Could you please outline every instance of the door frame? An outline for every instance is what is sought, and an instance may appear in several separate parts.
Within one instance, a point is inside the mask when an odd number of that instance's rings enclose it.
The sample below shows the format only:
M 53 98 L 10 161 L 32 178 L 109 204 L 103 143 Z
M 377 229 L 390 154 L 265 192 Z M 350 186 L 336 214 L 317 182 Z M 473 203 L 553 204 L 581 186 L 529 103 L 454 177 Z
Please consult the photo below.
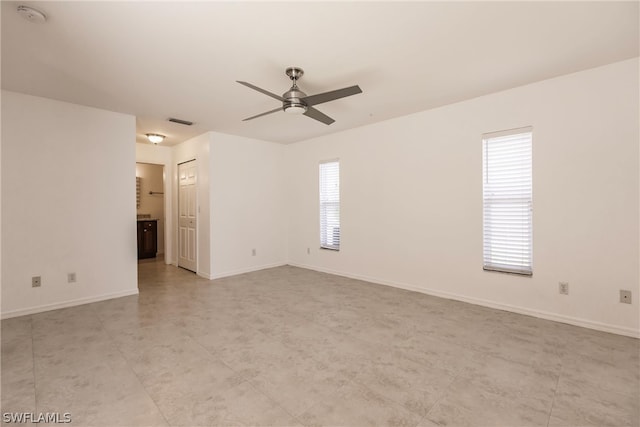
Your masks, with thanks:
M 142 146 L 136 149 L 135 163 L 145 163 L 164 166 L 163 188 L 164 196 L 164 213 L 165 217 L 164 232 L 164 241 L 165 245 L 164 250 L 164 264 L 175 264 L 174 257 L 176 253 L 174 250 L 175 239 L 174 232 L 174 201 L 173 197 L 174 183 L 173 177 L 175 173 L 174 170 L 174 163 L 170 151 L 164 147 L 151 147 L 154 148 L 164 148 L 161 150 L 152 150 L 142 144 L 135 144 Z
M 140 161 L 136 160 L 136 164 L 144 164 L 162 167 L 163 182 L 162 186 L 163 196 L 163 225 L 162 229 L 163 239 L 163 256 L 165 264 L 170 264 L 171 256 L 171 231 L 172 227 L 171 222 L 171 218 L 172 209 L 171 211 L 170 188 L 171 184 L 168 178 L 169 178 L 167 170 L 170 165 L 154 162 Z

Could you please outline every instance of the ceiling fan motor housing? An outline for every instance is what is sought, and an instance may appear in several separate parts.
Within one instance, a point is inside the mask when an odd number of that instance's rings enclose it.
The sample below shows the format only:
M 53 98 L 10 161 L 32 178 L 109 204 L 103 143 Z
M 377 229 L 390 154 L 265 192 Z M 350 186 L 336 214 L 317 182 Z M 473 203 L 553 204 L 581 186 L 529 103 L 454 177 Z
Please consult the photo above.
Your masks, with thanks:
M 288 91 L 283 94 L 284 101 L 283 102 L 283 110 L 287 112 L 297 113 L 306 112 L 308 107 L 301 98 L 306 97 L 305 93 L 299 90 L 296 83 L 298 79 L 302 77 L 304 73 L 303 69 L 296 67 L 289 67 L 285 70 L 285 74 L 293 81 L 293 85 Z

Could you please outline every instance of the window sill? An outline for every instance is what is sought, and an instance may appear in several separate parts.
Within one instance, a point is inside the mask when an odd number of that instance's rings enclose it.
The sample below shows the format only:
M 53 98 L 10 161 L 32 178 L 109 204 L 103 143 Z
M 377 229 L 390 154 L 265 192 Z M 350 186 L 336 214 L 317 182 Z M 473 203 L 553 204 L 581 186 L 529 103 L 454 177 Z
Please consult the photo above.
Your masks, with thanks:
M 483 267 L 483 270 L 489 272 L 493 272 L 513 275 L 527 277 L 532 277 L 533 273 L 532 272 L 528 272 L 509 270 L 506 269 L 492 268 Z

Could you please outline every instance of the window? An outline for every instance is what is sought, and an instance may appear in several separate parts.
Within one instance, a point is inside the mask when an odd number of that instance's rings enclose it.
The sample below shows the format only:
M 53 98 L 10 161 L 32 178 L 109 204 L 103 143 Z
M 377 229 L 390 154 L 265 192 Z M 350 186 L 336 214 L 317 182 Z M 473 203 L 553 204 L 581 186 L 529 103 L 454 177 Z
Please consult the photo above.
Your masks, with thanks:
M 514 130 L 483 135 L 483 239 L 484 269 L 532 276 L 532 128 L 523 128 Z
M 339 250 L 340 244 L 340 202 L 339 179 L 339 161 L 333 160 L 320 163 L 319 172 L 320 218 L 320 247 L 326 249 Z

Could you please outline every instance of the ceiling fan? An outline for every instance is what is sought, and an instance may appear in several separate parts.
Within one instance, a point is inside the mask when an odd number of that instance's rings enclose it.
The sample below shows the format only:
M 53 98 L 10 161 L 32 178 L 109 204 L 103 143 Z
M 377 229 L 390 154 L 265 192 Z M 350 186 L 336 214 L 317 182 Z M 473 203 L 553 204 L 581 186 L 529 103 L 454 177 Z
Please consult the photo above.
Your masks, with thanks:
M 297 81 L 303 76 L 304 72 L 301 68 L 295 67 L 288 67 L 285 71 L 286 75 L 293 81 L 292 87 L 281 96 L 275 94 L 251 84 L 243 81 L 236 81 L 241 84 L 278 100 L 283 102 L 281 107 L 244 119 L 246 121 L 280 111 L 295 114 L 302 114 L 330 126 L 335 120 L 316 109 L 314 106 L 341 98 L 361 93 L 363 92 L 357 85 L 309 96 L 308 96 L 298 88 Z

